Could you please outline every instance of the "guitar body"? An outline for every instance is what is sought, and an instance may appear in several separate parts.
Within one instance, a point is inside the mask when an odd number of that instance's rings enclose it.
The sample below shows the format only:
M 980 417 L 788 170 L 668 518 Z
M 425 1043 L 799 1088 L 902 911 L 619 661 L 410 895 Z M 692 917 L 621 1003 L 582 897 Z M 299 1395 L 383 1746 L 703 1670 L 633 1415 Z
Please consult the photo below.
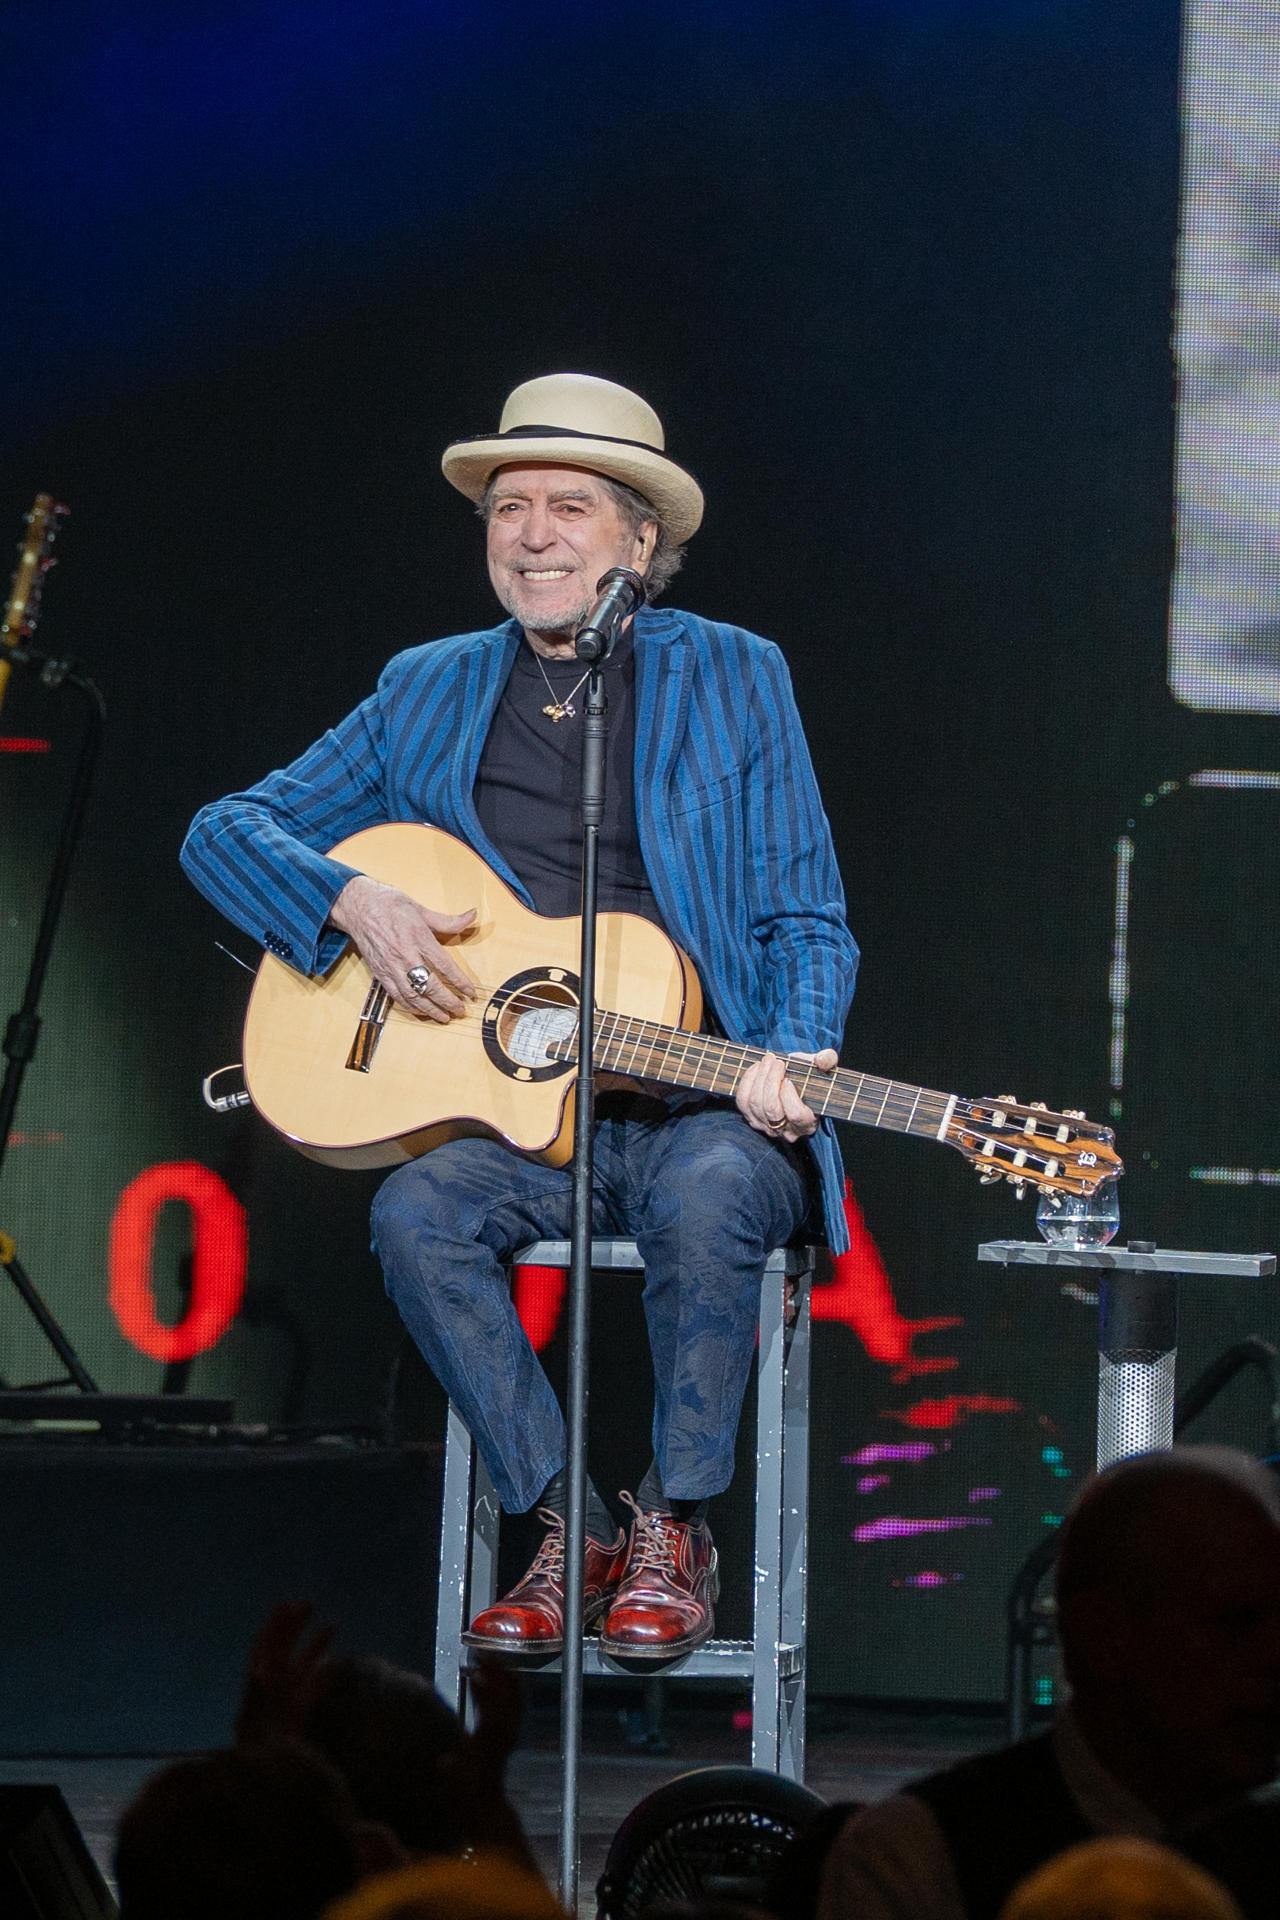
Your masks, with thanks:
M 243 1054 L 246 1085 L 258 1112 L 308 1157 L 342 1168 L 376 1168 L 413 1159 L 452 1138 L 488 1136 L 555 1166 L 567 1163 L 572 1151 L 575 1066 L 571 1060 L 529 1065 L 507 1049 L 517 1008 L 537 1003 L 575 1010 L 580 932 L 578 916 L 549 919 L 532 913 L 466 843 L 430 826 L 400 822 L 367 829 L 332 848 L 333 857 L 445 914 L 476 908 L 476 924 L 447 942 L 478 990 L 464 1015 L 445 1024 L 406 1012 L 380 992 L 353 946 L 321 980 L 304 976 L 269 954 L 261 962 L 246 1017 Z M 633 914 L 604 913 L 597 922 L 596 1004 L 667 1026 L 698 1029 L 702 994 L 691 962 L 660 928 Z
M 444 1025 L 393 1003 L 350 944 L 323 980 L 304 976 L 269 954 L 260 965 L 246 1017 L 243 1062 L 246 1086 L 256 1109 L 304 1155 L 337 1167 L 378 1168 L 414 1159 L 453 1138 L 482 1135 L 557 1167 L 572 1158 L 580 919 L 538 917 L 466 844 L 430 826 L 403 822 L 366 829 L 331 850 L 343 862 L 448 916 L 475 909 L 476 922 L 448 943 L 478 991 L 462 1015 Z M 799 1053 L 786 1061 L 790 1082 L 819 1115 L 938 1140 L 954 1146 L 983 1176 L 1054 1192 L 1088 1195 L 1123 1171 L 1110 1132 L 1077 1113 L 1059 1113 L 1007 1099 L 975 1101 L 843 1068 L 827 1072 Z M 762 1050 L 701 1032 L 702 995 L 693 964 L 662 929 L 634 914 L 605 913 L 598 920 L 595 1046 L 597 1085 L 651 1081 L 729 1097 Z

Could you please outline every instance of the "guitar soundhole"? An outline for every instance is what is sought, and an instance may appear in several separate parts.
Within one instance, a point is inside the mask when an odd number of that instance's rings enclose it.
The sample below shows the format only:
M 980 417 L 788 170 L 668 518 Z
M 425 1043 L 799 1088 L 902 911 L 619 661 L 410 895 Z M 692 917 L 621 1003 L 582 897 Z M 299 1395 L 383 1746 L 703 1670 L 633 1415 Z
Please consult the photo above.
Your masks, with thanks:
M 578 1012 L 578 976 L 561 968 L 532 968 L 510 978 L 493 994 L 485 1008 L 482 1025 L 485 1051 L 492 1064 L 509 1077 L 535 1083 L 567 1074 L 573 1070 Z

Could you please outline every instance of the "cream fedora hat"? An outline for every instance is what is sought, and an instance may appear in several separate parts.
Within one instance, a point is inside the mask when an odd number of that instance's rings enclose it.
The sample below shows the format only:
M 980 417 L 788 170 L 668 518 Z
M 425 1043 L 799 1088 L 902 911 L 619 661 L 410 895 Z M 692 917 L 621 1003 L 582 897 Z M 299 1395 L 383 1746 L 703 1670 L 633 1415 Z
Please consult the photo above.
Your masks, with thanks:
M 703 494 L 695 480 L 666 456 L 663 426 L 655 411 L 639 396 L 610 381 L 583 374 L 563 373 L 535 378 L 514 389 L 505 403 L 497 436 L 460 440 L 447 447 L 441 463 L 446 479 L 470 499 L 479 501 L 495 471 L 503 466 L 546 461 L 581 468 L 624 482 L 652 503 L 666 521 L 673 543 L 680 544 L 699 528 L 703 512 Z

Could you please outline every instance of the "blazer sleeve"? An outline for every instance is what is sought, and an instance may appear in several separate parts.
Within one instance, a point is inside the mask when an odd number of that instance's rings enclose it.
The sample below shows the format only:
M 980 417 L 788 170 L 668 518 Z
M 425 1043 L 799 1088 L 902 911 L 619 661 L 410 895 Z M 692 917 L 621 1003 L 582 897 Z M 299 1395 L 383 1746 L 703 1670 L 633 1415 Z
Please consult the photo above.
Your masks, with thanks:
M 779 649 L 771 645 L 763 652 L 752 690 L 744 787 L 748 838 L 746 871 L 751 932 L 761 948 L 766 985 L 768 1045 L 781 1051 L 811 1051 L 840 1046 L 856 978 L 858 948 L 846 924 L 845 899 L 830 832 L 784 659 Z
M 320 973 L 336 961 L 346 944 L 346 935 L 324 925 L 333 900 L 358 870 L 327 857 L 327 849 L 351 834 L 389 818 L 384 787 L 385 737 L 383 694 L 395 662 L 389 664 L 375 693 L 288 766 L 272 773 L 252 787 L 206 806 L 195 817 L 181 851 L 182 866 L 197 888 L 225 915 L 258 942 L 303 973 Z

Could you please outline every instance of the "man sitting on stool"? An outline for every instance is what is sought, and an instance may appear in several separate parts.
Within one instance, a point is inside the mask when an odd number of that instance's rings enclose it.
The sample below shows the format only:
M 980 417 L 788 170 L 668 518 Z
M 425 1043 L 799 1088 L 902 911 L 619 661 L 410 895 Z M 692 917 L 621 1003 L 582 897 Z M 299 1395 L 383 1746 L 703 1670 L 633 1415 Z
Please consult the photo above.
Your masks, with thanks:
M 846 1243 L 837 1145 L 785 1075 L 786 1053 L 834 1068 L 857 961 L 829 834 L 783 659 L 775 645 L 737 628 L 646 605 L 633 617 L 608 663 L 608 793 L 600 843 L 599 905 L 659 922 L 695 961 L 713 1017 L 729 1039 L 772 1050 L 725 1099 L 603 1091 L 596 1114 L 594 1231 L 635 1237 L 645 1264 L 644 1303 L 655 1377 L 654 1457 L 640 1484 L 628 1541 L 589 1487 L 585 1607 L 610 1653 L 663 1660 L 691 1650 L 712 1632 L 717 1567 L 704 1507 L 731 1479 L 735 1434 L 754 1348 L 763 1265 L 768 1253 L 815 1226 L 838 1252 Z M 485 519 L 489 578 L 509 621 L 403 652 L 385 668 L 377 692 L 288 768 L 200 813 L 183 848 L 187 872 L 214 903 L 282 959 L 309 974 L 326 972 L 351 940 L 390 997 L 418 1017 L 445 1022 L 464 1014 L 475 988 L 446 940 L 468 925 L 326 856 L 335 842 L 380 821 L 427 821 L 465 840 L 540 915 L 570 915 L 580 908 L 579 714 L 584 676 L 573 647 L 606 570 L 628 566 L 645 577 L 651 600 L 671 577 L 703 511 L 698 484 L 666 455 L 660 419 L 641 398 L 609 382 L 571 373 L 530 381 L 510 395 L 497 435 L 452 444 L 443 471 Z M 565 1433 L 559 1405 L 513 1308 L 504 1265 L 525 1243 L 569 1236 L 571 1177 L 483 1138 L 457 1139 L 393 1172 L 374 1201 L 373 1230 L 388 1289 L 418 1346 L 469 1427 L 507 1512 L 541 1511 L 549 1530 L 526 1577 L 471 1625 L 473 1644 L 554 1654 L 563 1636 Z

